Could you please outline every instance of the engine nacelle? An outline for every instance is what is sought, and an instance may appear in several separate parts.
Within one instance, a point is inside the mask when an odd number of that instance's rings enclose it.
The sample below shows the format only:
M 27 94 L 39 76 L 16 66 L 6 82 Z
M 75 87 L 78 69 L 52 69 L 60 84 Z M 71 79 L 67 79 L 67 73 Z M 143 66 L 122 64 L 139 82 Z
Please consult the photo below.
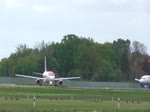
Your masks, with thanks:
M 58 85 L 63 85 L 63 81 L 61 80 L 60 79 L 58 83 L 60 84 Z
M 42 86 L 43 82 L 42 80 L 38 79 L 36 80 L 36 84 L 38 84 L 40 86 Z

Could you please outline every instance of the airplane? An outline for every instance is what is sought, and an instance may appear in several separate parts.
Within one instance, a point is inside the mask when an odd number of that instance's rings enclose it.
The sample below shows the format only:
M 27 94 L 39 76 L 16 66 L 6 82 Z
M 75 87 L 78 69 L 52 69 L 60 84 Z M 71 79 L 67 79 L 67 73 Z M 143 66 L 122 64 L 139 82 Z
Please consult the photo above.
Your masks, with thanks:
M 135 80 L 139 82 L 141 86 L 141 87 L 146 88 L 150 88 L 150 75 L 145 75 L 143 76 L 139 79 L 135 78 Z
M 42 76 L 42 77 L 29 76 L 25 75 L 15 74 L 15 76 L 27 78 L 36 79 L 36 84 L 39 84 L 37 85 L 42 86 L 44 82 L 45 83 L 49 83 L 50 87 L 51 86 L 57 85 L 58 82 L 59 85 L 63 85 L 63 80 L 80 79 L 79 78 L 81 77 L 74 77 L 60 78 L 55 78 L 55 73 L 52 71 L 47 71 L 46 57 L 45 55 L 44 68 L 45 70 L 43 74 L 42 73 L 38 73 L 34 72 L 34 73 Z

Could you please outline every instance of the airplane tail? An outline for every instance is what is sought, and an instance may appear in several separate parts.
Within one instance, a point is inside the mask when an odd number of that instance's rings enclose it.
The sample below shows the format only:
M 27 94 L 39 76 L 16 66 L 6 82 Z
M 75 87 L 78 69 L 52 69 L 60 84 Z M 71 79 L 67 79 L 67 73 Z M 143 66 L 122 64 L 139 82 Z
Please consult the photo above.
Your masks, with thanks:
M 46 57 L 45 55 L 44 67 L 45 71 L 47 71 L 47 65 L 46 61 Z

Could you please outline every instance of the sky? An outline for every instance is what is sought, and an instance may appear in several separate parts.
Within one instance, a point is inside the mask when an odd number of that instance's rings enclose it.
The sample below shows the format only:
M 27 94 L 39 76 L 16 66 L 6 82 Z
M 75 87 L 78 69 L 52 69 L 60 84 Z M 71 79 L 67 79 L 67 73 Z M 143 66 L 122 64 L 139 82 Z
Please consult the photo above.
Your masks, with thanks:
M 94 41 L 99 43 L 112 42 L 120 38 L 124 39 L 128 39 L 132 42 L 134 41 L 138 41 L 146 46 L 148 54 L 150 54 L 150 0 L 0 0 L 0 59 L 6 58 L 10 56 L 10 54 L 16 52 L 16 47 L 20 44 L 26 44 L 28 47 L 33 48 L 42 41 L 49 42 L 61 42 L 64 36 L 68 34 L 74 34 L 80 37 L 89 37 L 94 39 Z

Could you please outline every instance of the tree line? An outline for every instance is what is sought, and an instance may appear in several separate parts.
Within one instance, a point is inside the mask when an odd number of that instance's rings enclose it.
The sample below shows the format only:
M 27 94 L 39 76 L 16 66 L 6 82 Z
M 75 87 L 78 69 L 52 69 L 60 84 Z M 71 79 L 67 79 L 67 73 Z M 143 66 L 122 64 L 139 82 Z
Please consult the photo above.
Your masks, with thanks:
M 114 40 L 112 43 L 108 42 L 103 43 L 103 44 L 96 42 L 91 38 L 79 37 L 73 34 L 68 35 L 64 36 L 60 43 L 56 42 L 50 42 L 46 43 L 43 41 L 39 44 L 37 44 L 34 48 L 30 48 L 25 44 L 21 44 L 17 46 L 15 53 L 13 53 L 7 58 L 2 59 L 0 63 L 0 76 L 6 76 L 4 77 L 12 76 L 16 73 L 20 74 L 33 75 L 34 71 L 42 73 L 44 70 L 44 56 L 48 57 L 47 58 L 47 64 L 48 70 L 51 70 L 58 74 L 56 75 L 60 77 L 80 76 L 82 80 L 99 81 L 132 81 L 135 77 L 139 77 L 147 72 L 142 69 L 144 61 L 149 59 L 149 55 L 147 53 L 145 45 L 137 41 L 131 42 L 130 40 L 126 40 L 122 39 Z

